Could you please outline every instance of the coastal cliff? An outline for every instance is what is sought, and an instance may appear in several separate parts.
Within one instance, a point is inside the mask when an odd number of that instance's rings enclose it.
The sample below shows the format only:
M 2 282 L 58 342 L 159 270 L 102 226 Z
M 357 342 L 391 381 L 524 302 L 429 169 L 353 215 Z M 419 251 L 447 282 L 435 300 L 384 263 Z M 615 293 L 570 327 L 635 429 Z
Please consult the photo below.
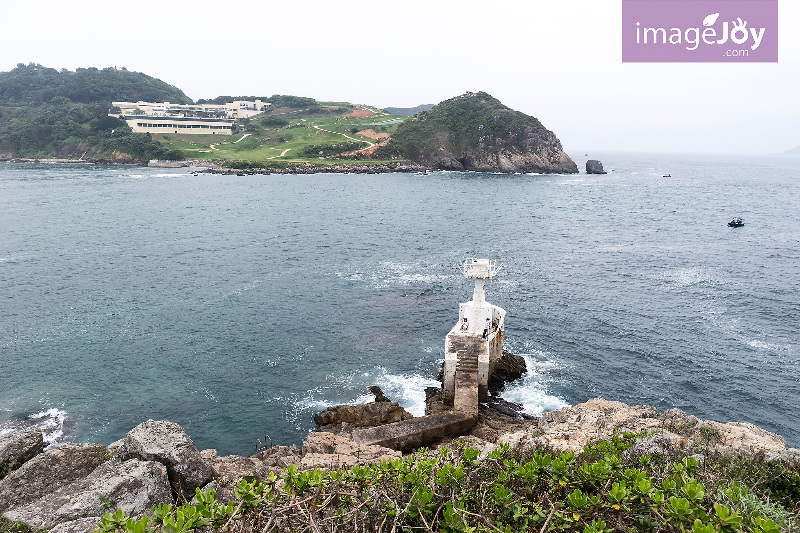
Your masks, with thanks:
M 148 421 L 131 430 L 125 438 L 111 445 L 62 443 L 44 450 L 40 433 L 35 428 L 0 437 L 0 459 L 4 465 L 0 477 L 0 525 L 21 523 L 31 529 L 65 533 L 92 532 L 108 509 L 120 509 L 124 516 L 139 517 L 164 504 L 203 507 L 211 520 L 231 523 L 234 507 L 214 507 L 230 502 L 243 507 L 252 493 L 262 497 L 235 520 L 248 520 L 272 516 L 273 531 L 291 531 L 295 520 L 320 520 L 362 509 L 364 523 L 378 528 L 393 498 L 403 503 L 394 509 L 401 524 L 414 526 L 422 513 L 429 520 L 451 521 L 424 507 L 409 513 L 416 494 L 427 494 L 427 483 L 434 485 L 446 504 L 452 483 L 473 478 L 477 497 L 488 492 L 498 497 L 521 489 L 529 510 L 536 500 L 528 491 L 545 491 L 546 499 L 564 498 L 554 505 L 574 509 L 569 513 L 554 513 L 548 506 L 541 515 L 520 510 L 519 520 L 525 518 L 539 531 L 547 515 L 563 529 L 572 525 L 583 531 L 581 521 L 614 520 L 627 525 L 638 513 L 652 513 L 654 531 L 669 531 L 687 520 L 697 519 L 702 524 L 731 516 L 718 507 L 717 496 L 751 527 L 746 531 L 776 533 L 797 524 L 788 509 L 800 503 L 800 450 L 788 448 L 783 438 L 750 424 L 703 421 L 676 409 L 660 412 L 651 406 L 630 406 L 600 398 L 545 414 L 541 419 L 522 421 L 482 406 L 479 424 L 466 435 L 443 440 L 434 451 L 422 450 L 404 458 L 399 451 L 376 445 L 366 445 L 326 431 L 311 432 L 301 447 L 271 446 L 251 456 L 219 456 L 215 450 L 199 451 L 179 425 L 166 421 Z M 490 517 L 496 523 L 510 523 L 503 504 L 491 501 L 473 507 L 469 495 L 463 494 L 465 524 L 483 523 Z M 287 505 L 307 490 L 321 495 L 309 508 Z M 756 513 L 736 502 L 755 495 L 770 500 Z M 104 531 L 126 531 L 126 520 L 105 515 Z M 397 408 L 381 397 L 364 408 L 372 414 Z M 216 489 L 213 501 L 200 496 L 188 504 L 196 489 Z M 404 483 L 386 492 L 370 485 L 394 479 Z M 362 494 L 352 501 L 326 497 L 327 493 Z M 583 505 L 583 494 L 582 488 L 597 502 Z M 520 486 L 512 481 L 521 475 L 531 478 Z M 762 476 L 749 489 L 745 483 L 754 475 Z M 412 482 L 411 474 L 418 469 L 426 474 Z M 663 497 L 673 490 L 677 495 L 666 504 Z M 375 423 L 393 424 L 393 415 Z M 273 504 L 260 504 L 269 493 Z M 716 516 L 704 511 L 713 504 Z
M 378 156 L 404 157 L 432 169 L 461 171 L 543 173 L 577 173 L 578 169 L 573 160 L 565 153 L 559 140 L 553 132 L 547 129 L 535 118 L 509 108 L 486 92 L 468 93 L 443 101 L 428 111 L 421 112 L 401 124 L 387 145 L 378 151 Z

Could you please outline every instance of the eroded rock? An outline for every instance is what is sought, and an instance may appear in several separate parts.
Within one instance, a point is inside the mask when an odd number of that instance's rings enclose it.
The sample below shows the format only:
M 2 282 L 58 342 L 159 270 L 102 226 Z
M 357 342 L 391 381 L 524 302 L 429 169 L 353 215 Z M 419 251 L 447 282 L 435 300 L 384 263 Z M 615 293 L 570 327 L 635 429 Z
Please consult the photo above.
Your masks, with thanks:
M 359 444 L 351 440 L 335 434 L 326 432 L 317 432 L 309 434 L 304 443 L 301 451 L 302 455 L 301 465 L 303 469 L 323 467 L 336 468 L 353 466 L 357 464 L 372 464 L 391 459 L 397 459 L 403 457 L 399 451 L 376 445 Z
M 749 454 L 757 452 L 779 452 L 787 449 L 785 441 L 779 436 L 749 423 L 722 423 L 711 421 L 702 421 L 677 409 L 673 409 L 660 413 L 655 407 L 643 405 L 633 406 L 597 398 L 578 405 L 563 408 L 544 414 L 537 423 L 525 430 L 507 434 L 500 437 L 499 441 L 515 446 L 543 445 L 559 450 L 579 452 L 587 443 L 609 438 L 623 432 L 649 434 L 655 432 L 659 437 L 647 438 L 637 445 L 644 450 L 659 451 L 667 447 L 698 448 L 721 454 Z
M 23 522 L 31 528 L 37 530 L 53 528 L 56 524 L 81 518 L 101 516 L 105 511 L 104 502 L 101 495 L 117 508 L 136 515 L 149 511 L 154 504 L 173 503 L 166 467 L 162 463 L 133 459 L 123 462 L 109 461 L 96 469 L 88 476 L 63 487 L 39 499 L 7 511 L 2 516 L 11 522 Z
M 42 452 L 44 448 L 43 434 L 39 428 L 31 428 L 25 430 L 17 431 L 5 436 L 0 437 L 0 468 L 8 468 L 11 470 L 18 468 L 27 461 Z
M 196 488 L 201 487 L 212 480 L 213 472 L 210 466 L 205 463 L 193 442 L 179 425 L 173 422 L 148 420 L 132 429 L 123 440 L 123 444 L 118 448 L 117 457 L 122 461 L 133 458 L 145 461 L 156 461 L 166 466 L 172 488 L 176 494 L 191 498 Z
M 327 427 L 345 423 L 354 428 L 376 426 L 410 419 L 414 417 L 396 402 L 384 401 L 376 401 L 361 405 L 341 405 L 327 408 L 313 417 L 315 422 L 323 431 Z
M 0 481 L 0 511 L 25 504 L 38 499 L 88 475 L 110 457 L 106 447 L 99 444 L 83 444 L 65 443 L 49 449 L 23 464 L 20 468 L 12 472 Z

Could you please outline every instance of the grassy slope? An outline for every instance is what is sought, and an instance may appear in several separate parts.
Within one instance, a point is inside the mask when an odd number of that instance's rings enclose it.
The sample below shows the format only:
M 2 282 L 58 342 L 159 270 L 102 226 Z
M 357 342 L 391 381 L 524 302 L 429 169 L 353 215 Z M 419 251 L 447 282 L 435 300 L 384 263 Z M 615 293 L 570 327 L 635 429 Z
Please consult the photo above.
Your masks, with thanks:
M 302 150 L 309 145 L 348 143 L 355 139 L 363 142 L 364 149 L 375 140 L 365 136 L 351 133 L 353 128 L 364 129 L 371 128 L 381 132 L 392 133 L 405 117 L 387 114 L 376 108 L 370 108 L 377 113 L 369 117 L 353 117 L 330 112 L 326 110 L 310 113 L 304 110 L 265 114 L 253 117 L 245 130 L 251 134 L 242 140 L 242 132 L 231 136 L 223 135 L 194 135 L 160 134 L 152 136 L 170 148 L 181 149 L 187 158 L 266 162 L 312 162 L 316 164 L 354 162 L 354 160 L 325 158 L 300 154 Z M 286 125 L 271 124 L 277 119 L 284 120 Z M 342 103 L 322 102 L 321 105 L 342 105 Z M 324 134 L 317 134 L 316 127 L 327 130 Z M 377 125 L 373 123 L 386 123 Z

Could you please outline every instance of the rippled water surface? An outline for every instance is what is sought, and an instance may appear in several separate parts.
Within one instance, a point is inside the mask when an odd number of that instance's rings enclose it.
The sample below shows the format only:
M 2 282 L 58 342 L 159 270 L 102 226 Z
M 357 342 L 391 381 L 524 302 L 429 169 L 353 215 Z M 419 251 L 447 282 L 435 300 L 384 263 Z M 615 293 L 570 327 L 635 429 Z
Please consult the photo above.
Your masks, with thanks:
M 460 173 L 284 176 L 192 176 L 186 169 L 0 164 L 0 433 L 34 423 L 45 426 L 49 439 L 112 442 L 149 417 L 181 423 L 200 448 L 215 447 L 222 453 L 249 453 L 266 434 L 274 444 L 298 443 L 313 425 L 312 414 L 326 406 L 365 399 L 365 388 L 375 383 L 418 415 L 443 356 L 444 336 L 457 318 L 458 303 L 471 297 L 471 283 L 458 273 L 456 263 L 471 256 L 496 258 L 506 266 L 487 286 L 487 300 L 507 309 L 506 347 L 527 357 L 530 374 L 504 394 L 534 414 L 595 397 L 681 409 L 705 419 L 754 422 L 800 446 L 800 351 L 800 158 L 601 154 L 608 176 L 545 176 Z M 744 228 L 727 228 L 726 222 L 735 215 L 745 218 Z

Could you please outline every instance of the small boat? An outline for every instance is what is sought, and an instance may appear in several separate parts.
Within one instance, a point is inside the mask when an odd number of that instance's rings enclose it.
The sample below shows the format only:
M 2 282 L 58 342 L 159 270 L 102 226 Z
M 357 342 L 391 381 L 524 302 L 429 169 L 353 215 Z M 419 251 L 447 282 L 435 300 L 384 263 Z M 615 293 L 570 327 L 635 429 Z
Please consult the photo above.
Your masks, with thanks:
M 744 225 L 744 220 L 740 217 L 734 217 L 728 224 L 729 227 L 740 227 Z
M 665 174 L 667 175 L 663 175 L 662 177 L 667 178 L 671 177 L 671 174 Z

